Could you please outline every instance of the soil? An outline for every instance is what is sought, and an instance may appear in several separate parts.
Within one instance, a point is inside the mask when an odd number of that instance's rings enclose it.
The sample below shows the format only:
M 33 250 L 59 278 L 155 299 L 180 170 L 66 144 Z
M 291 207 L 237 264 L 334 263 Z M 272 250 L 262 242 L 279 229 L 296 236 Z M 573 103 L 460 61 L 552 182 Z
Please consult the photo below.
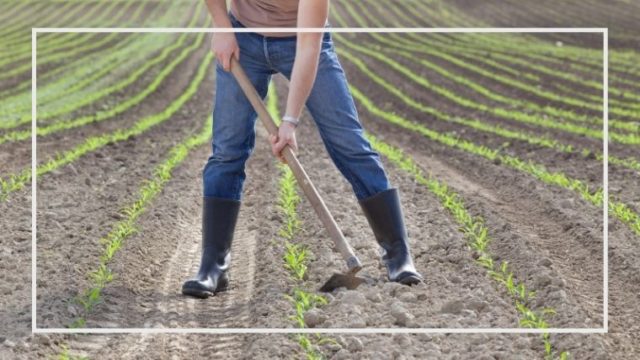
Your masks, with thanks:
M 293 328 L 294 306 L 284 297 L 298 285 L 313 293 L 334 273 L 346 268 L 312 209 L 304 198 L 297 209 L 303 226 L 293 241 L 307 247 L 312 255 L 303 284 L 292 280 L 283 266 L 284 243 L 278 232 L 283 220 L 277 205 L 280 170 L 270 152 L 264 128 L 257 124 L 256 148 L 248 164 L 243 203 L 232 249 L 231 290 L 202 301 L 181 296 L 180 285 L 198 270 L 200 252 L 201 170 L 210 152 L 209 144 L 194 149 L 136 223 L 138 232 L 127 239 L 109 265 L 115 277 L 103 290 L 103 300 L 87 316 L 88 328 Z M 329 159 L 312 120 L 306 113 L 298 130 L 299 158 L 362 262 L 367 283 L 355 290 L 338 289 L 326 295 L 328 303 L 307 313 L 307 326 L 317 328 L 502 328 L 521 327 L 513 299 L 477 263 L 458 225 L 426 187 L 383 157 L 383 163 L 393 186 L 399 188 L 414 261 L 426 282 L 411 288 L 388 282 L 378 246 L 349 185 Z M 544 184 L 530 176 L 471 154 L 452 149 L 384 121 L 357 104 L 365 130 L 410 155 L 421 169 L 459 193 L 471 215 L 483 217 L 492 240 L 489 249 L 496 261 L 507 261 L 515 277 L 537 293 L 532 308 L 553 307 L 557 313 L 547 319 L 550 327 L 597 328 L 603 324 L 603 213 L 570 191 Z M 169 120 L 132 139 L 104 147 L 42 177 L 38 182 L 37 322 L 39 327 L 65 327 L 81 312 L 73 297 L 87 286 L 87 273 L 95 268 L 103 246 L 98 242 L 121 217 L 120 210 L 136 198 L 137 191 L 174 145 L 199 131 L 210 114 L 214 80 L 212 70 L 194 98 Z M 98 359 L 231 358 L 262 359 L 306 357 L 295 335 L 272 334 L 32 335 L 31 331 L 31 194 L 29 186 L 0 202 L 0 277 L 0 358 L 53 358 L 66 346 L 71 354 Z M 540 335 L 479 334 L 327 334 L 319 347 L 328 359 L 526 359 L 543 358 L 544 348 Z M 602 335 L 552 334 L 553 349 L 568 350 L 573 359 L 634 359 L 640 351 L 640 320 L 637 296 L 640 291 L 640 253 L 637 235 L 616 219 L 609 219 L 608 333 Z M 154 96 L 115 119 L 45 137 L 39 144 L 39 158 L 70 148 L 84 138 L 130 125 L 136 119 L 161 110 L 184 90 L 209 45 L 207 41 L 198 52 L 176 70 Z M 431 119 L 389 96 L 344 59 L 348 79 L 382 108 L 441 132 L 449 132 L 490 147 L 499 147 L 505 139 Z M 545 131 L 464 109 L 418 86 L 366 56 L 360 56 L 369 66 L 412 98 L 447 113 L 542 135 Z M 582 179 L 593 188 L 602 184 L 601 165 L 595 160 L 573 157 L 512 140 L 506 152 Z M 502 26 L 531 14 L 531 26 L 547 15 L 549 24 L 557 24 L 561 16 L 529 5 L 516 6 L 514 0 L 501 7 L 493 0 L 484 5 L 457 0 L 450 5 L 471 16 Z M 611 165 L 609 176 L 611 194 L 640 210 L 640 192 L 635 171 Z M 30 163 L 29 141 L 2 145 L 1 175 L 17 171 Z M 612 30 L 613 44 L 624 47 L 634 42 L 616 31 L 633 29 L 637 15 L 623 13 L 638 6 L 630 3 L 611 11 L 621 19 Z M 499 85 L 433 58 L 438 64 L 507 95 L 545 105 L 540 98 Z M 396 55 L 395 59 L 431 80 L 477 102 L 481 97 Z M 599 149 L 599 141 L 557 132 L 548 132 L 562 142 Z M 574 13 L 577 21 L 605 18 L 592 12 L 604 6 L 589 1 Z M 612 145 L 612 154 L 638 157 L 635 147 Z M 287 83 L 279 75 L 275 79 L 282 110 L 287 92 Z M 118 101 L 142 86 L 140 82 L 106 101 Z M 368 36 L 358 34 L 358 44 L 373 43 Z M 595 40 L 586 39 L 579 44 L 592 47 Z M 569 40 L 564 36 L 549 36 L 544 39 Z M 341 1 L 334 2 L 341 14 Z

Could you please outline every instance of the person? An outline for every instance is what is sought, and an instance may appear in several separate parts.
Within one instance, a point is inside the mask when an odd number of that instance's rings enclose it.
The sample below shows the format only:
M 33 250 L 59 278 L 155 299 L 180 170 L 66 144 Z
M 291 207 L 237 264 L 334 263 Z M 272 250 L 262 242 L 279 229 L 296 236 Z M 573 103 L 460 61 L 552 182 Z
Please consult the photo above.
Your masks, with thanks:
M 216 55 L 216 90 L 213 117 L 212 153 L 203 170 L 202 248 L 201 263 L 197 275 L 183 284 L 182 294 L 204 298 L 229 288 L 230 249 L 239 212 L 245 173 L 245 163 L 254 149 L 256 114 L 230 71 L 231 58 L 237 59 L 261 97 L 265 98 L 272 75 L 282 73 L 290 82 L 285 111 L 277 136 L 270 136 L 272 152 L 283 161 L 281 151 L 287 144 L 297 151 L 295 131 L 305 104 L 313 119 L 330 157 L 341 173 L 349 182 L 381 248 L 390 281 L 411 285 L 421 282 L 423 277 L 416 271 L 411 256 L 398 191 L 391 187 L 378 155 L 366 140 L 345 75 L 335 51 L 330 32 L 295 32 L 255 33 L 213 33 L 211 49 Z M 232 0 L 229 13 L 225 0 L 205 0 L 215 27 L 226 28 L 320 28 L 328 26 L 329 0 Z

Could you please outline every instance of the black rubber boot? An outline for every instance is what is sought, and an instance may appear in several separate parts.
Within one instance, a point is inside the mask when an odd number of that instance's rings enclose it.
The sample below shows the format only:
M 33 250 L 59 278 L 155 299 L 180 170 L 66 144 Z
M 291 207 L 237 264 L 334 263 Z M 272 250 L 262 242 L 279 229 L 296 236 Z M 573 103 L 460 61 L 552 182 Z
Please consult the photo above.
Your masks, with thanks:
M 362 200 L 359 202 L 379 244 L 383 249 L 383 260 L 387 268 L 389 280 L 407 285 L 411 285 L 416 284 L 422 281 L 422 276 L 416 271 L 411 257 L 406 230 L 403 219 L 403 215 L 397 189 L 393 188 L 384 191 Z
M 230 249 L 240 207 L 240 201 L 225 199 L 207 197 L 203 199 L 202 242 L 202 255 L 200 268 L 196 277 L 185 282 L 182 287 L 182 294 L 202 298 L 206 298 L 228 288 L 229 280 L 227 272 L 230 260 Z

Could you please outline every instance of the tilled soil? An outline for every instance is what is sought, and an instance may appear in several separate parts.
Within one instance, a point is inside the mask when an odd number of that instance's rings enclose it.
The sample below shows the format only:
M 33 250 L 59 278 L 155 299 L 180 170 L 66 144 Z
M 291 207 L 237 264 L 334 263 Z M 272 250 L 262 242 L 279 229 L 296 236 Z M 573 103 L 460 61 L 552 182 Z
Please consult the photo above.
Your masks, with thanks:
M 279 171 L 267 145 L 264 131 L 260 124 L 255 152 L 247 166 L 248 178 L 232 253 L 231 290 L 203 301 L 182 297 L 179 292 L 182 281 L 194 274 L 198 267 L 200 243 L 201 169 L 210 150 L 207 145 L 194 150 L 174 172 L 174 176 L 137 222 L 139 232 L 128 239 L 109 265 L 116 277 L 103 291 L 104 300 L 88 315 L 87 326 L 102 328 L 127 327 L 171 328 L 182 327 L 293 327 L 294 306 L 283 296 L 299 284 L 288 278 L 282 262 L 283 244 L 277 233 L 283 219 L 276 205 Z M 393 185 L 399 188 L 416 266 L 425 278 L 425 284 L 407 287 L 387 282 L 377 245 L 348 183 L 328 158 L 311 118 L 305 116 L 299 129 L 300 159 L 366 268 L 361 272 L 371 280 L 356 290 L 339 289 L 327 295 L 328 304 L 311 311 L 306 318 L 309 327 L 350 328 L 421 328 L 518 327 L 519 318 L 512 299 L 477 263 L 453 219 L 426 188 L 385 158 L 383 162 Z M 423 172 L 443 181 L 462 196 L 471 215 L 483 217 L 492 241 L 489 250 L 497 261 L 508 261 L 516 277 L 538 293 L 533 308 L 553 307 L 558 313 L 547 320 L 552 327 L 600 327 L 602 323 L 603 271 L 602 212 L 570 191 L 545 185 L 530 176 L 476 156 L 440 145 L 369 114 L 359 105 L 362 123 L 368 131 L 411 156 Z M 71 299 L 86 285 L 86 273 L 95 266 L 102 247 L 98 242 L 121 217 L 118 212 L 135 198 L 137 189 L 166 156 L 168 148 L 199 130 L 210 112 L 213 79 L 209 77 L 197 96 L 172 119 L 135 138 L 103 148 L 45 176 L 38 184 L 38 326 L 66 326 L 80 311 Z M 176 358 L 301 358 L 305 356 L 293 335 L 198 334 L 128 335 L 30 335 L 31 318 L 30 287 L 31 194 L 27 187 L 0 203 L 0 304 L 0 358 L 48 358 L 58 355 L 66 345 L 72 354 L 101 359 Z M 430 358 L 457 359 L 543 358 L 544 350 L 540 335 L 422 334 L 334 335 L 320 347 L 331 359 L 373 359 Z M 574 359 L 636 359 L 640 337 L 637 295 L 640 291 L 638 237 L 619 221 L 609 219 L 609 335 L 551 335 L 554 349 L 570 351 Z M 294 240 L 308 247 L 313 255 L 303 287 L 313 292 L 334 272 L 345 268 L 309 204 L 304 199 L 298 209 L 304 227 Z M 443 132 L 454 132 L 483 145 L 500 146 L 497 138 L 435 122 L 391 99 L 344 61 L 349 79 L 385 109 Z M 598 163 L 580 158 L 570 158 L 513 141 L 507 151 L 524 158 L 530 158 L 598 186 L 602 182 Z M 377 65 L 375 71 L 421 102 L 429 102 L 446 112 L 497 123 L 496 119 L 452 106 Z M 638 208 L 640 189 L 636 186 L 637 173 L 611 166 L 611 194 Z M 80 135 L 101 133 L 98 127 L 66 132 L 46 150 L 66 149 Z M 150 101 L 123 116 L 123 124 L 159 107 L 162 101 Z M 495 20 L 499 14 L 523 15 L 516 10 L 489 14 L 461 0 L 456 3 L 470 13 Z M 166 91 L 178 95 L 189 77 L 180 76 Z M 287 92 L 285 82 L 277 78 L 281 109 Z M 27 151 L 10 159 L 28 165 L 30 158 Z M 191 73 L 198 62 L 192 60 L 179 73 Z M 511 91 L 481 79 L 483 84 L 500 92 Z M 562 139 L 584 145 L 584 139 L 562 135 Z M 624 154 L 637 155 L 628 147 L 613 147 Z M 537 101 L 515 91 L 510 96 Z M 634 25 L 625 20 L 619 27 L 626 29 Z M 579 11 L 576 16 L 587 18 L 587 12 Z M 431 81 L 438 77 L 425 70 Z M 13 165 L 2 165 L 3 174 Z
M 400 189 L 405 207 L 406 221 L 417 268 L 425 277 L 425 283 L 414 287 L 408 287 L 386 281 L 386 273 L 381 264 L 378 246 L 353 194 L 350 186 L 327 157 L 311 118 L 307 117 L 299 130 L 301 141 L 300 161 L 308 168 L 309 177 L 318 181 L 319 190 L 336 215 L 336 220 L 364 263 L 366 275 L 373 278 L 375 284 L 352 291 L 339 290 L 329 295 L 331 303 L 319 311 L 319 317 L 326 320 L 314 325 L 320 327 L 490 327 L 510 327 L 518 325 L 515 310 L 487 279 L 481 268 L 475 265 L 466 248 L 466 243 L 452 219 L 446 215 L 436 198 L 409 176 L 395 169 L 389 169 L 391 183 Z M 309 267 L 309 287 L 317 290 L 332 272 L 344 269 L 343 260 L 331 250 L 333 246 L 309 205 L 305 201 L 300 210 L 305 229 L 299 241 L 308 245 L 314 255 L 314 260 Z
M 505 261 L 514 256 L 521 260 L 509 263 L 526 278 L 528 273 L 534 285 L 542 285 L 548 297 L 538 294 L 540 300 L 554 305 L 559 312 L 550 322 L 555 326 L 598 327 L 602 320 L 602 254 L 601 224 L 601 210 L 579 200 L 571 193 L 565 190 L 544 187 L 532 179 L 492 164 L 477 165 L 484 162 L 470 154 L 465 154 L 421 141 L 419 136 L 397 128 L 380 120 L 364 122 L 366 128 L 375 133 L 385 134 L 391 143 L 403 148 L 422 166 L 424 171 L 443 176 L 444 180 L 462 194 L 473 211 L 483 215 L 492 229 L 502 231 L 494 234 L 494 251 Z M 626 226 L 616 221 L 610 220 L 610 261 L 611 269 L 609 281 L 611 291 L 609 313 L 612 320 L 610 326 L 614 334 L 604 338 L 591 336 L 587 342 L 580 341 L 580 336 L 558 336 L 560 345 L 588 358 L 592 358 L 605 347 L 607 353 L 616 353 L 624 359 L 632 345 L 629 335 L 623 334 L 625 327 L 637 323 L 637 316 L 628 317 L 633 311 L 626 307 L 635 308 L 633 293 L 625 283 L 630 282 L 629 286 L 634 287 L 639 283 L 635 279 L 634 270 L 637 266 L 637 250 L 633 245 L 636 238 Z M 457 172 L 470 179 L 465 182 L 455 179 Z M 577 308 L 568 308 L 566 304 L 572 302 L 583 303 Z M 527 259 L 527 247 L 533 247 L 532 258 Z M 363 109 L 362 119 L 371 119 Z M 497 197 L 498 201 L 487 202 L 492 197 Z M 540 221 L 546 218 L 545 226 L 540 226 Z M 416 144 L 409 149 L 403 144 Z
M 248 165 L 248 180 L 242 208 L 232 248 L 232 290 L 220 294 L 208 302 L 184 297 L 180 294 L 181 282 L 196 274 L 200 260 L 202 184 L 200 176 L 203 165 L 210 151 L 209 146 L 202 147 L 192 154 L 179 170 L 158 199 L 158 206 L 153 207 L 140 221 L 140 232 L 129 240 L 113 262 L 113 271 L 120 275 L 105 291 L 105 303 L 96 308 L 95 316 L 90 317 L 88 326 L 97 327 L 246 327 L 252 314 L 250 307 L 257 279 L 261 282 L 267 279 L 256 276 L 256 254 L 262 253 L 261 248 L 269 246 L 269 242 L 258 240 L 276 232 L 277 225 L 260 217 L 275 197 L 276 184 L 271 180 L 276 171 L 274 164 L 266 151 L 266 141 L 263 137 Z M 270 269 L 281 264 L 276 263 L 264 265 Z
M 195 98 L 176 116 L 140 135 L 126 141 L 107 146 L 85 156 L 63 169 L 56 170 L 38 183 L 38 251 L 39 299 L 39 327 L 60 327 L 68 324 L 69 315 L 74 317 L 78 311 L 70 301 L 76 289 L 82 288 L 88 271 L 93 271 L 102 247 L 99 241 L 110 229 L 112 223 L 121 218 L 120 211 L 138 195 L 137 190 L 142 184 L 144 179 L 150 178 L 156 166 L 162 162 L 171 147 L 189 135 L 201 129 L 201 123 L 206 119 L 208 106 L 206 100 L 210 97 L 211 87 L 203 87 Z M 70 314 L 63 316 L 60 311 Z

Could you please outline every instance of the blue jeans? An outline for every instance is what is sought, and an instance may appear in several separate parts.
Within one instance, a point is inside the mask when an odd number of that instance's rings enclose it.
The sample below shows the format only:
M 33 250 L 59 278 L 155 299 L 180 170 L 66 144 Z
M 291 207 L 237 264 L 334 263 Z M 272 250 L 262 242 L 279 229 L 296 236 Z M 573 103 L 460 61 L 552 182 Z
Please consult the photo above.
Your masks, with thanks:
M 364 136 L 355 105 L 350 93 L 345 75 L 336 55 L 330 33 L 324 33 L 317 76 L 306 105 L 316 124 L 329 155 L 339 170 L 350 183 L 357 198 L 362 199 L 391 188 L 378 154 L 374 152 Z M 240 200 L 245 178 L 245 163 L 254 148 L 256 113 L 231 73 L 225 71 L 216 62 L 216 91 L 213 115 L 213 130 L 212 153 L 203 171 L 204 196 Z M 296 37 L 266 37 L 256 33 L 235 33 L 240 49 L 240 63 L 260 95 L 265 98 L 272 74 L 280 73 L 290 79 L 295 56 Z M 233 27 L 243 27 L 240 23 L 232 17 Z

